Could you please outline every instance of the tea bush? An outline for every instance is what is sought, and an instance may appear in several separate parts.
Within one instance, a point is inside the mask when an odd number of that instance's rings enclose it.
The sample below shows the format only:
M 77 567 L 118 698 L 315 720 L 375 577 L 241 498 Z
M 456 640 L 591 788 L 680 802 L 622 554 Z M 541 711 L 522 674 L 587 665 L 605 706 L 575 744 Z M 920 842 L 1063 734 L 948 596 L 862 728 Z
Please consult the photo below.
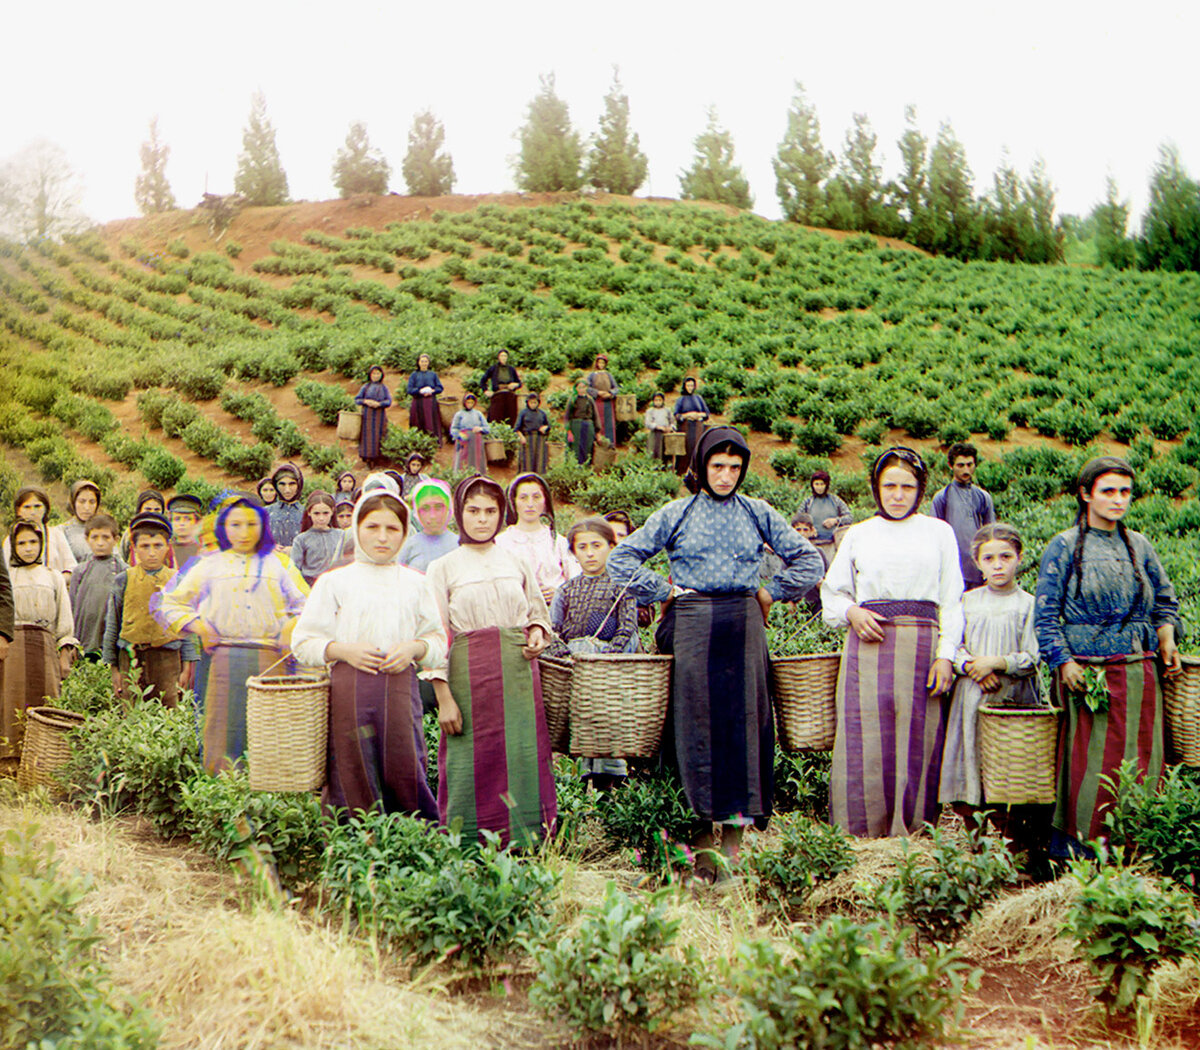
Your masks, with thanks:
M 249 446 L 236 442 L 231 442 L 222 451 L 218 457 L 217 463 L 222 469 L 248 480 L 255 480 L 263 477 L 269 472 L 274 459 L 274 451 L 271 446 L 264 443 Z
M 794 434 L 794 442 L 805 453 L 815 456 L 831 456 L 841 445 L 841 436 L 832 423 L 817 419 L 798 424 Z
M 1115 801 L 1104 818 L 1113 844 L 1123 846 L 1160 873 L 1179 882 L 1195 892 L 1200 886 L 1200 784 L 1180 766 L 1171 767 L 1158 785 L 1140 777 L 1133 761 L 1125 761 L 1121 766 L 1116 777 L 1111 779 Z
M 793 919 L 809 890 L 817 883 L 850 869 L 856 861 L 850 838 L 839 827 L 793 814 L 776 817 L 773 822 L 774 836 L 754 836 L 746 840 L 741 862 L 747 881 L 758 900 L 771 909 Z
M 697 827 L 697 820 L 678 781 L 667 773 L 656 771 L 632 776 L 613 790 L 600 794 L 595 804 L 596 813 L 607 839 L 614 847 L 632 849 L 634 863 L 647 871 L 667 876 L 676 871 L 690 868 L 692 861 L 688 845 Z
M 705 985 L 704 966 L 695 948 L 673 949 L 682 919 L 668 917 L 668 905 L 673 893 L 668 889 L 646 898 L 632 899 L 609 882 L 602 902 L 588 910 L 577 932 L 533 952 L 539 973 L 529 992 L 530 1001 L 546 1015 L 563 1019 L 576 1033 L 601 1032 L 619 1044 L 641 1032 L 653 1032 L 661 1026 L 670 1024 L 673 1013 L 695 1001 Z
M 187 470 L 183 461 L 163 448 L 154 448 L 141 459 L 139 469 L 154 488 L 161 489 L 171 489 Z
M 389 427 L 382 444 L 381 449 L 384 456 L 396 463 L 402 464 L 414 452 L 419 452 L 428 459 L 432 459 L 437 450 L 438 444 L 435 437 L 420 429 L 409 427 Z
M 308 380 L 304 380 L 296 384 L 295 391 L 297 399 L 311 409 L 325 425 L 334 425 L 337 421 L 338 413 L 344 410 L 348 411 L 356 409 L 353 398 L 340 386 Z

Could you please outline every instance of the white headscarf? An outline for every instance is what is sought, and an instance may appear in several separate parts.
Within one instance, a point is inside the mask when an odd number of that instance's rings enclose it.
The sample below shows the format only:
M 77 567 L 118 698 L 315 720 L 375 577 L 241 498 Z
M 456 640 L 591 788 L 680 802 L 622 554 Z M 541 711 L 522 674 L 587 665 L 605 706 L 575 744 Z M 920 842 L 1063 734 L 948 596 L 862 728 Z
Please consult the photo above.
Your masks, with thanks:
M 404 527 L 404 541 L 409 537 L 411 513 L 408 506 L 404 503 L 394 479 L 384 473 L 372 473 L 364 480 L 360 497 L 354 507 L 350 527 L 354 543 L 355 561 L 370 565 L 397 564 L 399 559 L 399 550 L 386 562 L 378 562 L 368 555 L 358 537 L 358 530 L 360 517 L 364 503 L 372 497 L 386 497 L 390 506 L 393 502 Z

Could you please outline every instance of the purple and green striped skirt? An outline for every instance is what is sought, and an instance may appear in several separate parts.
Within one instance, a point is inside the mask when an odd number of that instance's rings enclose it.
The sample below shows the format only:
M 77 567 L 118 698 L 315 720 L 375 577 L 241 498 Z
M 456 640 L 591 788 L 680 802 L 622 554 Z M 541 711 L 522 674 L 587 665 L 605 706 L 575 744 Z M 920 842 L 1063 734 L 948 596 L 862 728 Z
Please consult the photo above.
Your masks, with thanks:
M 502 841 L 530 845 L 554 829 L 557 811 L 550 742 L 546 725 L 537 663 L 523 657 L 524 632 L 516 628 L 487 628 L 455 635 L 449 653 L 448 686 L 462 713 L 463 732 L 453 736 L 443 733 L 439 750 L 438 816 L 443 825 L 461 819 L 461 832 L 468 841 L 483 829 L 498 833 Z
M 768 681 L 768 652 L 761 608 L 752 594 L 687 594 L 676 599 L 664 613 L 656 636 L 659 652 L 674 654 L 670 706 L 663 743 L 664 758 L 675 761 L 689 804 L 698 817 L 714 822 L 750 818 L 763 827 L 773 808 L 774 728 Z
M 1134 760 L 1141 778 L 1156 783 L 1162 776 L 1164 761 L 1163 716 L 1155 653 L 1139 653 L 1106 658 L 1074 657 L 1079 664 L 1103 666 L 1110 700 L 1109 711 L 1095 714 L 1063 687 L 1058 671 L 1054 679 L 1054 698 L 1065 714 L 1059 736 L 1057 794 L 1053 825 L 1077 840 L 1094 839 L 1102 835 L 1105 810 L 1112 804 L 1113 795 L 1103 782 L 1104 777 L 1115 776 L 1123 760 Z
M 931 698 L 925 683 L 935 657 L 938 634 L 938 612 L 935 603 L 907 601 L 863 603 L 885 620 L 883 642 L 865 642 L 849 631 L 840 666 L 836 697 L 836 731 L 830 779 L 831 821 L 860 838 L 910 834 L 926 823 L 936 823 L 939 811 L 938 792 L 946 719 L 942 698 Z
M 389 813 L 415 814 L 430 820 L 437 819 L 437 805 L 426 780 L 426 753 L 422 722 L 422 708 L 416 675 L 410 667 L 400 674 L 368 674 L 340 661 L 332 667 L 329 704 L 328 777 L 322 800 L 327 807 L 366 811 L 376 806 Z
M 455 451 L 453 465 L 455 471 L 470 470 L 478 474 L 487 474 L 487 463 L 484 444 L 484 435 L 475 433 L 461 435 L 455 442 Z
M 279 661 L 282 651 L 261 646 L 219 645 L 209 651 L 202 652 L 197 668 L 195 683 L 195 700 L 202 723 L 202 760 L 205 770 L 211 774 L 230 768 L 244 757 L 246 749 L 246 711 L 248 678 L 264 673 Z M 274 668 L 273 674 L 293 673 L 291 660 Z

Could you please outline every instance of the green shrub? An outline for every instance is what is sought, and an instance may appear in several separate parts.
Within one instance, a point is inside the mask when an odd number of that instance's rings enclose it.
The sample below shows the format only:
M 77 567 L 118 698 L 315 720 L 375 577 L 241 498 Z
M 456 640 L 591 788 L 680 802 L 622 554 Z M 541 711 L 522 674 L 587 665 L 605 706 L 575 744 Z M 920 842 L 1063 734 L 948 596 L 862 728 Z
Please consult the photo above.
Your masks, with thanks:
M 1054 411 L 1057 431 L 1068 444 L 1079 446 L 1086 445 L 1097 437 L 1103 428 L 1103 422 L 1099 414 L 1093 407 L 1070 404 L 1062 404 Z
M 841 436 L 831 422 L 815 419 L 801 423 L 797 426 L 794 436 L 795 444 L 802 450 L 810 455 L 819 456 L 831 456 L 841 445 Z
M 173 255 L 181 259 L 186 259 L 189 254 L 189 249 L 183 238 L 178 238 L 169 242 L 166 249 Z
M 720 1050 L 783 1050 L 795 1047 L 820 1047 L 824 1050 L 873 1050 L 877 1047 L 910 1050 L 934 1044 L 951 1035 L 962 1017 L 964 991 L 978 986 L 978 971 L 969 974 L 954 950 L 935 949 L 921 956 L 908 944 L 910 933 L 877 921 L 860 925 L 843 916 L 833 916 L 811 932 L 793 931 L 786 952 L 765 939 L 739 944 L 737 957 L 724 965 L 725 976 L 731 992 L 737 996 L 741 1020 L 723 1033 L 694 1035 L 693 1042 Z
M 225 252 L 231 259 L 235 259 L 239 257 L 243 250 L 243 246 L 239 243 L 235 241 L 228 241 L 225 246 Z
M 765 397 L 754 397 L 734 401 L 730 409 L 730 423 L 735 424 L 744 423 L 758 432 L 771 433 L 773 425 L 782 413 L 781 405 L 773 398 Z
M 632 849 L 634 863 L 643 869 L 662 875 L 690 868 L 692 861 L 688 845 L 697 827 L 697 820 L 678 781 L 668 773 L 655 771 L 644 775 L 632 776 L 612 791 L 603 793 L 596 801 L 596 813 L 608 841 L 614 847 Z
M 749 884 L 759 902 L 793 920 L 808 891 L 818 882 L 828 879 L 854 866 L 855 856 L 849 837 L 839 827 L 793 814 L 776 817 L 772 824 L 776 835 L 751 837 L 743 851 L 741 863 Z
M 184 429 L 191 423 L 200 417 L 200 411 L 195 405 L 182 401 L 177 398 L 173 398 L 160 410 L 159 417 L 163 430 L 170 437 L 180 437 Z
M 524 378 L 525 387 L 531 392 L 541 394 L 549 384 L 550 380 L 550 373 L 543 369 L 540 369 L 527 373 Z
M 301 371 L 301 364 L 298 358 L 290 352 L 280 347 L 276 347 L 259 358 L 259 366 L 258 373 L 259 377 L 275 386 L 280 387 L 285 385 Z
M 189 450 L 204 458 L 215 460 L 226 443 L 230 441 L 229 436 L 219 427 L 205 416 L 194 420 L 185 427 L 179 436 Z
M 179 368 L 173 376 L 172 385 L 182 395 L 197 401 L 209 401 L 219 396 L 226 382 L 226 374 L 216 369 L 198 364 Z
M 633 900 L 609 881 L 603 902 L 589 909 L 577 932 L 534 952 L 539 973 L 529 992 L 530 1001 L 546 1015 L 563 1019 L 575 1033 L 605 1033 L 606 1038 L 615 1037 L 618 1045 L 640 1032 L 651 1032 L 671 1022 L 672 1013 L 693 1003 L 704 987 L 704 966 L 695 948 L 673 949 L 682 919 L 667 917 L 671 890 L 663 890 L 648 898 Z
M 790 443 L 794 439 L 797 427 L 796 422 L 784 416 L 781 416 L 772 423 L 771 429 L 772 433 L 782 441 Z
M 187 470 L 182 460 L 163 448 L 155 448 L 143 457 L 139 465 L 139 469 L 153 487 L 160 489 L 171 489 Z
M 1126 761 L 1121 766 L 1112 784 L 1115 801 L 1105 817 L 1112 844 L 1124 847 L 1161 874 L 1174 879 L 1195 892 L 1200 886 L 1200 782 L 1180 767 L 1171 767 L 1159 784 L 1140 777 L 1134 762 Z
M 274 451 L 272 446 L 262 443 L 250 446 L 237 442 L 231 442 L 221 451 L 217 461 L 219 466 L 228 472 L 249 480 L 254 480 L 264 477 L 269 471 L 274 459 Z
M 136 402 L 139 414 L 146 425 L 152 428 L 162 427 L 162 417 L 166 408 L 176 400 L 172 395 L 159 388 L 149 388 L 138 394 Z
M 132 469 L 137 469 L 142 461 L 155 448 L 149 442 L 136 440 L 120 430 L 109 433 L 101 442 L 101 446 L 107 454 L 120 463 Z
M 354 410 L 356 406 L 352 397 L 340 386 L 308 380 L 304 380 L 296 384 L 295 391 L 298 400 L 313 410 L 321 422 L 327 425 L 336 425 L 338 412 Z
M 274 443 L 281 456 L 289 459 L 302 454 L 309 448 L 309 440 L 294 421 L 288 420 L 280 420 L 279 425 L 275 433 Z M 340 459 L 341 454 L 340 450 L 335 450 Z
M 63 682 L 55 706 L 68 710 L 90 715 L 109 710 L 120 703 L 113 692 L 110 669 L 107 665 L 89 660 L 77 660 Z
M 331 473 L 340 470 L 345 464 L 342 450 L 338 447 L 321 445 L 314 442 L 306 442 L 304 449 L 304 459 L 308 466 L 319 473 Z
M 1151 461 L 1145 469 L 1141 479 L 1146 490 L 1161 493 L 1172 498 L 1178 497 L 1196 481 L 1197 470 L 1173 458 L 1163 457 Z
M 1138 414 L 1133 412 L 1126 408 L 1108 421 L 1108 428 L 1115 439 L 1127 445 L 1133 442 L 1144 429 L 1144 423 Z
M 389 427 L 381 447 L 384 456 L 396 463 L 402 463 L 414 452 L 419 452 L 431 461 L 438 448 L 437 438 L 418 428 L 404 427 Z
M 803 752 L 790 754 L 777 747 L 775 754 L 774 774 L 775 794 L 774 804 L 777 814 L 794 813 L 820 820 L 827 818 L 829 811 L 829 785 L 831 760 L 828 752 Z

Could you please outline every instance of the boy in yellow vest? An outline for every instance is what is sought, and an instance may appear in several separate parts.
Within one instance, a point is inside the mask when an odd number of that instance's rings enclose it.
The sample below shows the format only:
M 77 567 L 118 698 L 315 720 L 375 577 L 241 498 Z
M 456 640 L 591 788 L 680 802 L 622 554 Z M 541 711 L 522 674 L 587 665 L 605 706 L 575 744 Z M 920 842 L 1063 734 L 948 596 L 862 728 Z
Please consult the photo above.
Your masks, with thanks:
M 143 685 L 150 688 L 146 698 L 158 698 L 167 708 L 176 706 L 180 690 L 192 687 L 195 663 L 200 658 L 193 635 L 182 637 L 163 630 L 151 613 L 151 601 L 174 577 L 176 570 L 166 566 L 172 533 L 170 522 L 162 513 L 144 512 L 135 516 L 129 529 L 137 563 L 114 578 L 107 612 L 102 652 L 103 661 L 111 667 L 114 693 L 123 696 L 132 664 L 136 659 Z

